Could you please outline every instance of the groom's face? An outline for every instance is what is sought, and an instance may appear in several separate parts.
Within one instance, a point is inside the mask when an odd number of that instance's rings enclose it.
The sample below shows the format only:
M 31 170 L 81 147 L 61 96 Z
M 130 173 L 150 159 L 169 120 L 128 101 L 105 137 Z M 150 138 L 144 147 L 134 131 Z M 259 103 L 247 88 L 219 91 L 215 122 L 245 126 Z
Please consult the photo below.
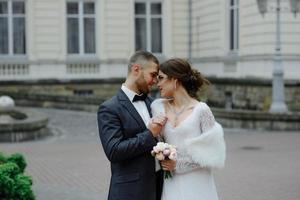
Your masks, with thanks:
M 152 86 L 157 82 L 156 78 L 158 73 L 158 66 L 155 62 L 151 61 L 147 61 L 141 68 L 141 72 L 138 79 L 137 80 L 137 86 L 140 92 L 143 93 L 147 94 L 149 93 Z

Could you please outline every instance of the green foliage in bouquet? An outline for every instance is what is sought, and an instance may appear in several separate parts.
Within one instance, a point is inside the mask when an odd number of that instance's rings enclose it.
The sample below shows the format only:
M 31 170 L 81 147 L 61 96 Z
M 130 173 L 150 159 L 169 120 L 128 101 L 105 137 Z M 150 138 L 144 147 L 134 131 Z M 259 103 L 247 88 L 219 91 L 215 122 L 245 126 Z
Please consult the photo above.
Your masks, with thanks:
M 14 154 L 8 157 L 5 157 L 1 152 L 0 155 L 0 200 L 34 200 L 35 198 L 31 188 L 32 184 L 32 178 L 23 174 L 24 170 L 25 170 L 26 164 L 24 157 L 20 154 Z

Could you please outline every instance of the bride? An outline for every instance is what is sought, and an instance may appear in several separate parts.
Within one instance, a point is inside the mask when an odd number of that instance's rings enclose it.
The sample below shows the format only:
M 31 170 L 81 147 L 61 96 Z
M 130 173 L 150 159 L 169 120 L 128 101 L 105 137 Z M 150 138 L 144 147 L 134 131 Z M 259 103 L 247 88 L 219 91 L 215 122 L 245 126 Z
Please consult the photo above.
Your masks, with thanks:
M 165 142 L 177 146 L 177 161 L 167 160 L 161 161 L 162 170 L 167 170 L 172 172 L 172 177 L 164 180 L 162 200 L 218 200 L 218 197 L 212 173 L 212 168 L 220 168 L 224 166 L 225 156 L 225 145 L 222 127 L 216 122 L 210 109 L 205 103 L 197 101 L 195 97 L 197 92 L 210 83 L 199 72 L 191 68 L 190 64 L 183 59 L 175 58 L 167 61 L 161 64 L 158 79 L 158 86 L 162 99 L 155 100 L 151 105 L 153 116 L 161 115 L 162 114 L 166 115 L 168 120 L 162 132 Z

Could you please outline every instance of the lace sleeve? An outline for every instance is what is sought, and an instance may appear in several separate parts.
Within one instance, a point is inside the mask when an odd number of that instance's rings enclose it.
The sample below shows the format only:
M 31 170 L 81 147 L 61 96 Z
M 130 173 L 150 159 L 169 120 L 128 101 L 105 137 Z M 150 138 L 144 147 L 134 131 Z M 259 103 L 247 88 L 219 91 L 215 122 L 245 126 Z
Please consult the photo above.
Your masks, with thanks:
M 202 111 L 200 117 L 200 125 L 201 131 L 202 133 L 207 131 L 213 127 L 215 123 L 215 119 L 210 109 L 207 105 L 208 104 L 203 103 L 204 107 L 203 105 Z
M 192 159 L 192 157 L 188 154 L 182 151 L 178 151 L 177 153 L 178 153 L 177 161 L 175 171 L 177 173 L 183 173 L 191 171 L 197 168 L 201 168 L 202 166 L 198 163 Z M 214 116 L 213 115 L 209 107 L 204 103 L 202 109 L 200 113 L 200 125 L 201 133 L 205 132 L 209 130 L 214 126 L 215 122 Z
M 185 173 L 201 167 L 198 163 L 194 162 L 190 156 L 188 154 L 184 153 L 177 152 L 177 158 L 175 170 L 176 173 Z

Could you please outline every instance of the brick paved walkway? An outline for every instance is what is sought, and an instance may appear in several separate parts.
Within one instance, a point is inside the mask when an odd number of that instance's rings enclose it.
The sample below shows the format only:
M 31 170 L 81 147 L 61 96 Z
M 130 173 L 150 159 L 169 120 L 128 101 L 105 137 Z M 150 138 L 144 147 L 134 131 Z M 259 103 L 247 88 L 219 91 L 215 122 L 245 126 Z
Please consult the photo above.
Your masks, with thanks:
M 0 143 L 0 150 L 8 153 L 19 152 L 23 153 L 28 163 L 27 172 L 34 178 L 34 190 L 38 200 L 106 200 L 109 179 L 110 175 L 109 164 L 103 153 L 98 135 L 96 119 L 96 113 L 91 113 L 49 109 L 37 109 L 47 114 L 50 118 L 50 122 L 49 126 L 54 130 L 54 136 L 49 137 L 36 141 L 17 143 Z M 280 133 L 269 133 L 240 130 L 226 130 L 227 156 L 226 169 L 215 171 L 216 182 L 221 200 L 300 200 L 300 161 L 299 157 L 300 149 L 300 132 Z
M 106 199 L 110 171 L 109 170 L 109 164 L 106 159 L 101 148 L 96 123 L 96 115 L 92 113 L 66 111 L 47 109 L 37 109 L 41 112 L 45 112 L 50 118 L 50 122 L 49 127 L 54 130 L 54 135 L 37 141 L 24 142 L 11 144 L 7 143 L 0 143 L 0 151 L 11 152 L 23 152 L 28 163 L 27 173 L 33 176 L 34 184 L 34 190 L 38 200 L 95 200 Z

